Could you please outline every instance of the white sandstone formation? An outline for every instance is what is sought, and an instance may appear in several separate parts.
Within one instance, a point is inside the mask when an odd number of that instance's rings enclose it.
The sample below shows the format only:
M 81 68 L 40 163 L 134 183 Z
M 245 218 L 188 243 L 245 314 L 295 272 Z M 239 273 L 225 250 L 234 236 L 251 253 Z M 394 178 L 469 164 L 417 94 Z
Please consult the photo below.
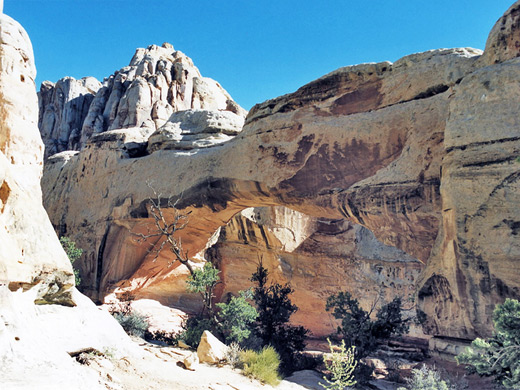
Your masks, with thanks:
M 78 365 L 70 355 L 86 347 L 102 351 L 111 347 L 118 356 L 137 353 L 119 324 L 105 311 L 96 308 L 93 303 L 74 288 L 74 277 L 71 264 L 60 244 L 42 204 L 40 180 L 42 174 L 43 146 L 37 126 L 38 106 L 34 80 L 36 74 L 31 43 L 24 29 L 10 17 L 2 14 L 0 18 L 0 304 L 0 388 L 9 390 L 26 389 L 107 389 L 97 374 Z
M 141 128 L 148 136 L 157 130 L 162 134 L 173 129 L 185 118 L 191 127 L 197 121 L 201 121 L 196 127 L 206 124 L 208 128 L 201 132 L 220 133 L 209 136 L 200 135 L 188 137 L 183 133 L 181 142 L 176 142 L 176 147 L 183 148 L 203 147 L 224 142 L 241 130 L 246 113 L 216 81 L 202 76 L 189 57 L 166 43 L 161 46 L 154 45 L 138 49 L 129 64 L 104 80 L 102 84 L 90 77 L 77 80 L 67 77 L 54 84 L 46 81 L 42 84 L 40 92 L 40 130 L 46 146 L 46 157 L 65 150 L 82 150 L 93 135 L 107 131 L 130 128 Z M 174 115 L 187 110 L 195 114 Z M 200 117 L 199 111 L 203 112 L 207 118 Z M 222 131 L 216 131 L 220 126 L 222 120 Z M 181 126 L 184 132 L 185 126 Z

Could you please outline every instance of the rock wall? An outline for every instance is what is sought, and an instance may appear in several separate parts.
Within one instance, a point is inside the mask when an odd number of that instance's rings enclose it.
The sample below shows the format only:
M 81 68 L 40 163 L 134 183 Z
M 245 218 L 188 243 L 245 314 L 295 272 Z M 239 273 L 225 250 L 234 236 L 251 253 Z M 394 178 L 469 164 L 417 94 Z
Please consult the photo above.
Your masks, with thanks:
M 520 213 L 519 209 L 520 193 L 520 123 L 517 115 L 520 98 L 520 54 L 519 44 L 520 5 L 517 1 L 497 23 L 490 34 L 482 60 L 486 65 L 462 80 L 454 89 L 446 125 L 444 147 L 446 151 L 442 166 L 442 224 L 434 251 L 420 283 L 419 299 L 429 317 L 438 320 L 427 323 L 429 333 L 467 338 L 490 334 L 493 307 L 507 297 L 520 298 L 517 268 L 520 257 Z
M 5 284 L 13 291 L 20 287 L 27 289 L 35 287 L 39 291 L 35 299 L 44 302 L 55 302 L 71 304 L 70 293 L 74 283 L 70 262 L 61 248 L 42 204 L 42 194 L 39 182 L 42 174 L 43 166 L 43 146 L 37 126 L 38 105 L 34 82 L 36 74 L 31 43 L 25 31 L 17 22 L 5 15 L 1 15 L 0 24 L 0 215 L 0 240 L 1 244 L 0 259 L 0 283 Z
M 142 132 L 149 135 L 163 126 L 174 112 L 192 109 L 227 112 L 220 114 L 231 116 L 231 121 L 239 121 L 240 129 L 246 112 L 232 100 L 229 94 L 214 80 L 202 76 L 189 57 L 174 49 L 172 45 L 165 43 L 161 47 L 154 45 L 137 50 L 129 65 L 120 69 L 100 83 L 90 76 L 77 81 L 67 76 L 54 84 L 47 81 L 42 83 L 39 94 L 39 127 L 46 147 L 45 157 L 67 150 L 81 150 L 92 135 L 109 130 L 124 128 L 143 128 Z M 179 119 L 173 118 L 174 123 Z
M 44 81 L 41 85 L 38 95 L 39 105 L 39 115 L 38 124 L 45 147 L 45 158 L 62 151 L 69 150 L 79 150 L 81 146 L 80 142 L 83 123 L 88 113 L 89 108 L 97 91 L 101 88 L 101 83 L 92 77 L 87 77 L 77 80 L 71 77 L 65 77 L 54 84 L 48 81 Z
M 392 64 L 388 62 L 344 67 L 308 84 L 293 93 L 259 104 L 251 110 L 241 133 L 228 142 L 208 148 L 159 147 L 164 141 L 146 142 L 147 135 L 140 139 L 148 153 L 128 154 L 128 149 L 137 142 L 135 129 L 109 131 L 91 138 L 79 154 L 57 155 L 46 164 L 44 176 L 44 202 L 57 230 L 72 236 L 87 251 L 82 259 L 83 286 L 90 295 L 98 298 L 115 289 L 131 291 L 173 305 L 194 305 L 197 299 L 184 293 L 183 268 L 172 262 L 165 250 L 157 257 L 147 253 L 148 246 L 137 242 L 131 232 L 146 232 L 153 224 L 146 205 L 153 192 L 144 182 L 149 181 L 158 192 L 177 200 L 177 207 L 190 215 L 190 223 L 180 234 L 185 250 L 192 254 L 194 263 L 201 265 L 205 256 L 220 259 L 225 284 L 223 293 L 239 289 L 256 254 L 262 253 L 277 278 L 293 283 L 298 302 L 315 302 L 329 291 L 317 288 L 313 281 L 337 283 L 329 286 L 334 290 L 346 287 L 358 298 L 370 300 L 364 288 L 411 278 L 419 261 L 427 265 L 417 281 L 404 286 L 417 289 L 420 307 L 429 317 L 424 330 L 432 336 L 465 338 L 490 333 L 489 320 L 494 304 L 508 296 L 516 296 L 520 280 L 515 263 L 519 259 L 517 194 L 519 128 L 515 109 L 518 105 L 519 56 L 517 1 L 491 31 L 484 53 L 473 49 L 442 49 L 407 56 Z M 400 250 L 409 261 L 400 262 L 393 277 L 362 286 L 362 280 L 375 279 L 382 260 L 360 250 L 356 231 L 370 231 L 388 251 Z M 254 223 L 245 215 L 234 217 L 245 208 L 283 206 L 305 215 L 297 229 Z M 325 238 L 318 222 L 326 218 L 337 226 L 351 226 L 350 230 Z M 298 249 L 287 250 L 287 244 L 298 240 L 277 237 L 278 228 L 305 236 Z M 317 307 L 313 303 L 301 310 L 300 317 L 316 318 Z M 326 328 L 314 322 L 312 330 L 321 334 Z M 324 260 L 318 264 L 312 261 L 317 252 Z M 165 210 L 167 218 L 173 218 L 173 210 Z M 280 211 L 272 211 L 272 223 Z
M 363 307 L 371 307 L 375 301 L 380 305 L 400 295 L 408 308 L 413 306 L 410 302 L 415 293 L 415 283 L 423 267 L 422 263 L 399 249 L 385 245 L 378 241 L 368 229 L 341 219 L 314 218 L 280 206 L 246 209 L 232 219 L 220 232 L 218 241 L 206 253 L 206 257 L 219 267 L 223 283 L 217 286 L 217 298 L 224 299 L 229 295 L 252 287 L 251 277 L 260 261 L 270 272 L 270 280 L 282 284 L 289 283 L 296 289 L 290 299 L 300 308 L 292 317 L 293 322 L 311 329 L 314 337 L 326 337 L 336 330 L 337 322 L 330 314 L 326 314 L 324 309 L 327 298 L 340 290 L 347 290 L 355 293 Z
M 81 367 L 69 353 L 85 348 L 105 349 L 110 348 L 120 357 L 135 352 L 128 337 L 117 322 L 105 310 L 100 310 L 88 299 L 75 289 L 71 264 L 60 244 L 43 206 L 40 183 L 43 167 L 43 145 L 38 129 L 38 104 L 34 81 L 36 73 L 31 43 L 24 29 L 10 17 L 0 13 L 0 354 L 1 388 L 25 390 L 55 388 L 106 389 L 104 382 L 92 370 Z

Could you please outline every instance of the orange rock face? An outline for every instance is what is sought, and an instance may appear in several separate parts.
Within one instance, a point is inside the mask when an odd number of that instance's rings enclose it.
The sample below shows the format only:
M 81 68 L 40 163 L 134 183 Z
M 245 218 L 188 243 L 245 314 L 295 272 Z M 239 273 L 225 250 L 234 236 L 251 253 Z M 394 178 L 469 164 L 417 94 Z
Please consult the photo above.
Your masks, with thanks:
M 229 142 L 202 149 L 178 150 L 147 148 L 147 142 L 132 129 L 109 131 L 92 137 L 79 154 L 55 156 L 46 164 L 43 182 L 45 205 L 57 229 L 72 236 L 86 252 L 82 260 L 83 288 L 93 296 L 102 297 L 115 289 L 185 308 L 196 308 L 198 300 L 184 290 L 185 269 L 173 263 L 171 254 L 164 250 L 158 257 L 147 253 L 148 246 L 137 243 L 130 232 L 146 232 L 152 222 L 146 205 L 153 191 L 145 184 L 148 180 L 159 193 L 177 200 L 177 207 L 191 216 L 188 226 L 179 233 L 184 248 L 192 255 L 194 266 L 201 266 L 207 258 L 221 266 L 223 283 L 220 295 L 248 287 L 248 278 L 261 257 L 277 281 L 291 283 L 295 289 L 294 301 L 301 307 L 294 320 L 311 328 L 319 336 L 334 328 L 323 306 L 328 294 L 345 288 L 367 305 L 380 290 L 387 299 L 416 292 L 420 309 L 428 316 L 424 330 L 432 336 L 470 338 L 490 331 L 490 315 L 495 303 L 518 293 L 520 276 L 516 263 L 520 257 L 518 242 L 518 189 L 520 126 L 518 119 L 520 64 L 508 39 L 516 40 L 516 2 L 490 35 L 484 55 L 473 49 L 445 49 L 410 55 L 392 64 L 387 62 L 341 68 L 291 93 L 255 106 L 248 115 L 243 131 Z M 148 152 L 130 156 L 128 149 L 137 145 Z

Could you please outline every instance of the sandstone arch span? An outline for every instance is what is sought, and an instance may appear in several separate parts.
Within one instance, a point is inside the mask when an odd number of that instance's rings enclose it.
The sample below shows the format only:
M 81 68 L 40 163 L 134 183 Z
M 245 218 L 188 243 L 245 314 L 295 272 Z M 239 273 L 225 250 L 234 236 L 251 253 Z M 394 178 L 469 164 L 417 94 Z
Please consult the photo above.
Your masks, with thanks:
M 237 212 L 248 207 L 282 205 L 307 215 L 349 220 L 369 228 L 380 241 L 400 249 L 425 263 L 426 268 L 417 284 L 422 305 L 431 323 L 427 328 L 436 336 L 470 337 L 490 331 L 489 317 L 493 304 L 518 290 L 518 272 L 513 265 L 520 254 L 515 231 L 518 219 L 518 169 L 514 161 L 519 152 L 517 109 L 519 76 L 518 51 L 510 45 L 501 49 L 502 35 L 508 33 L 516 40 L 516 3 L 490 35 L 485 55 L 473 49 L 439 50 L 407 56 L 395 63 L 367 64 L 339 69 L 303 87 L 294 93 L 255 106 L 249 114 L 242 132 L 230 142 L 211 148 L 187 151 L 156 148 L 138 158 L 129 158 L 125 150 L 134 137 L 132 129 L 106 132 L 92 138 L 85 149 L 76 155 L 60 155 L 47 163 L 44 181 L 45 204 L 57 229 L 72 235 L 87 252 L 82 265 L 88 279 L 97 292 L 106 264 L 129 273 L 128 287 L 139 283 L 158 294 L 174 278 L 146 266 L 147 260 L 136 254 L 127 270 L 118 254 L 126 237 L 123 228 L 142 222 L 141 205 L 150 194 L 145 182 L 150 179 L 163 194 L 182 196 L 184 207 L 193 211 L 184 243 L 192 254 L 203 249 L 217 228 L 226 224 Z M 443 280 L 443 290 L 427 292 L 437 285 L 434 280 Z M 442 319 L 435 310 L 436 302 L 442 302 Z M 448 294 L 453 300 L 442 301 Z

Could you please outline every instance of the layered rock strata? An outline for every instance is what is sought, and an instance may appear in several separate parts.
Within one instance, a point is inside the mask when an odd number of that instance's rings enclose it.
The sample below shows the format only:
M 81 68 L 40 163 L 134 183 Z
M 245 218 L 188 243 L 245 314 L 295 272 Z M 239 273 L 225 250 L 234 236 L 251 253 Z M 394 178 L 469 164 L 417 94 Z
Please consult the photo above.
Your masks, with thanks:
M 360 225 L 372 232 L 383 246 L 398 248 L 408 257 L 427 265 L 416 286 L 421 310 L 427 314 L 426 332 L 433 336 L 466 338 L 489 333 L 491 312 L 496 302 L 517 294 L 519 275 L 514 265 L 518 259 L 517 159 L 520 131 L 514 109 L 518 106 L 517 85 L 520 78 L 516 40 L 518 22 L 517 1 L 497 24 L 489 37 L 484 54 L 474 49 L 445 49 L 410 55 L 392 64 L 388 62 L 344 67 L 312 82 L 293 93 L 255 106 L 248 115 L 243 131 L 232 140 L 208 149 L 195 146 L 186 150 L 159 147 L 162 141 L 148 145 L 148 154 L 138 158 L 127 151 L 135 138 L 135 130 L 116 130 L 90 140 L 83 151 L 73 156 L 57 156 L 45 166 L 44 181 L 45 203 L 56 229 L 75 238 L 86 251 L 81 263 L 86 288 L 92 296 L 102 296 L 116 287 L 146 297 L 155 297 L 170 305 L 195 306 L 197 298 L 183 293 L 185 269 L 173 263 L 165 250 L 157 258 L 131 233 L 147 232 L 154 224 L 146 206 L 153 192 L 144 182 L 150 181 L 157 192 L 177 199 L 177 207 L 190 216 L 189 225 L 179 233 L 185 250 L 194 256 L 194 262 L 234 247 L 238 233 L 223 237 L 219 229 L 234 220 L 223 231 L 232 232 L 240 220 L 232 218 L 246 208 L 282 206 L 314 218 Z M 281 248 L 268 255 L 273 267 L 281 267 L 278 278 L 292 282 L 302 302 L 308 300 L 300 283 L 308 283 L 324 271 L 311 263 L 300 267 L 298 261 L 321 249 L 303 250 L 295 255 Z M 335 279 L 332 290 L 349 289 L 358 297 L 364 296 L 351 284 L 360 280 L 365 260 L 375 260 L 360 254 L 345 276 Z M 231 292 L 239 282 L 230 282 L 237 267 L 232 254 L 225 255 L 232 267 L 222 263 L 224 283 Z M 332 255 L 325 255 L 322 266 L 337 264 L 331 268 L 346 266 L 334 262 Z M 304 316 L 321 309 L 313 306 L 300 312 Z M 298 279 L 305 269 L 313 270 L 308 279 Z M 345 232 L 344 240 L 352 240 L 354 234 Z M 165 210 L 165 216 L 173 218 L 174 210 Z M 259 223 L 250 229 L 261 231 Z
M 40 109 L 39 127 L 46 147 L 45 157 L 67 150 L 81 150 L 92 135 L 111 130 L 126 128 L 142 128 L 146 135 L 150 135 L 168 122 L 175 112 L 189 110 L 203 110 L 214 120 L 224 120 L 224 131 L 221 137 L 212 136 L 209 144 L 223 142 L 229 134 L 225 132 L 229 127 L 229 122 L 238 122 L 231 127 L 242 127 L 245 112 L 216 81 L 202 76 L 192 60 L 181 52 L 174 50 L 172 45 L 165 43 L 161 47 L 156 45 L 138 49 L 129 64 L 104 80 L 102 84 L 91 77 L 75 80 L 69 77 L 60 80 L 55 84 L 47 81 L 42 83 L 39 95 Z M 185 119 L 175 115 L 171 120 L 166 130 L 172 130 L 176 123 Z M 213 123 L 213 133 L 220 133 L 218 123 Z M 214 117 L 220 115 L 223 119 Z M 160 133 L 166 133 L 163 128 Z

